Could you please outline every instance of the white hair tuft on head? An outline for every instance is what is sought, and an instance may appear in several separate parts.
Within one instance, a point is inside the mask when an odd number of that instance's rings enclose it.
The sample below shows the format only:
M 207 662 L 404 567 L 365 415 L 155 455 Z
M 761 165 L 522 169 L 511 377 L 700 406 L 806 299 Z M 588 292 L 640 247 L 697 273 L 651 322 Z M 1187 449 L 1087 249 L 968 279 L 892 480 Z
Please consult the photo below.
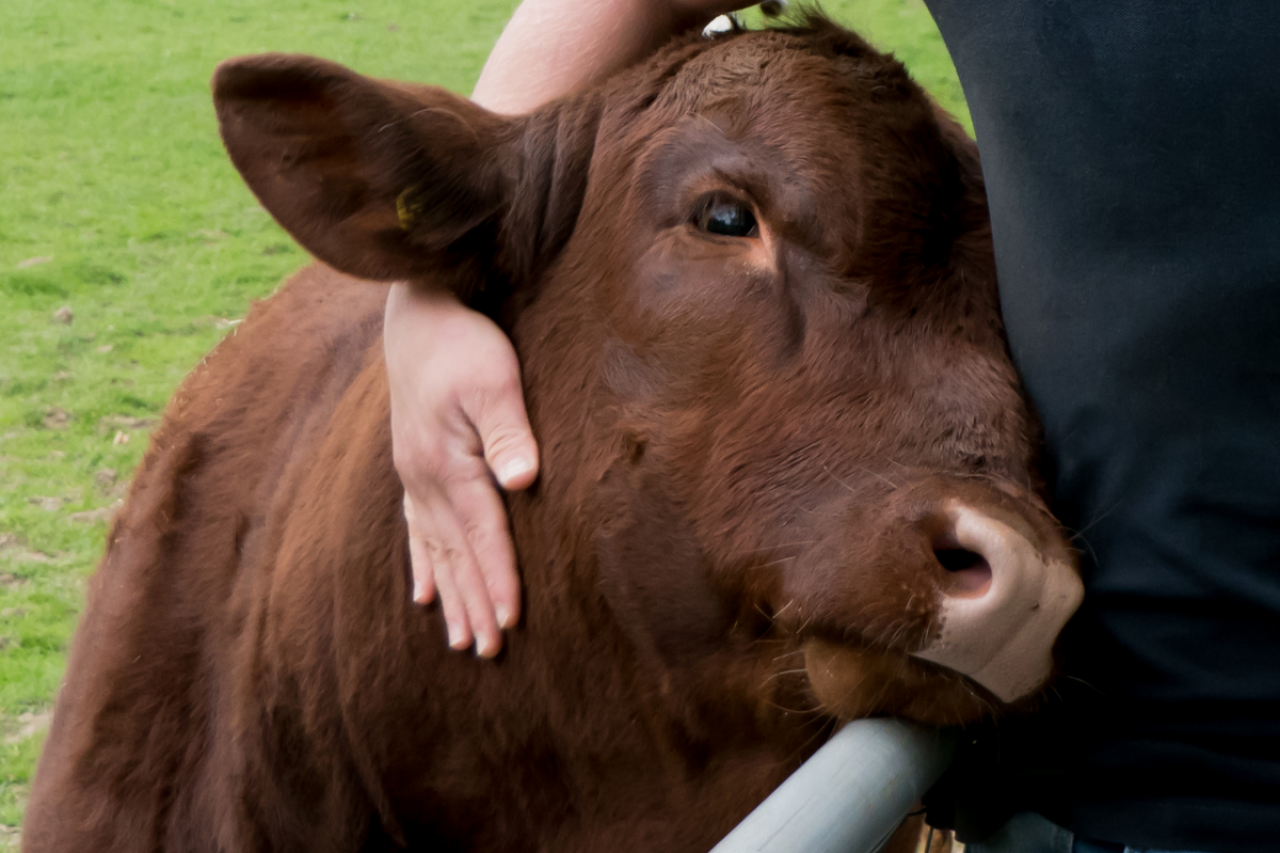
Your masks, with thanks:
M 735 31 L 738 27 L 731 15 L 725 14 L 717 17 L 707 24 L 701 33 L 704 38 L 711 39 L 723 34 Z

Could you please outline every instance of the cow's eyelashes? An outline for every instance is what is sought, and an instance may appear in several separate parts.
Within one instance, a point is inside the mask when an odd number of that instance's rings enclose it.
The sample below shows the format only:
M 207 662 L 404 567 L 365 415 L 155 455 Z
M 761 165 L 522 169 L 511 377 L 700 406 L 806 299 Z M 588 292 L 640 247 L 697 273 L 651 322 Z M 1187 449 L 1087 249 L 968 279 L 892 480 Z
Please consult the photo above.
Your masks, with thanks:
M 713 234 L 732 237 L 749 237 L 758 235 L 758 224 L 750 206 L 735 198 L 723 193 L 713 193 L 699 200 L 694 210 L 693 223 L 699 230 Z

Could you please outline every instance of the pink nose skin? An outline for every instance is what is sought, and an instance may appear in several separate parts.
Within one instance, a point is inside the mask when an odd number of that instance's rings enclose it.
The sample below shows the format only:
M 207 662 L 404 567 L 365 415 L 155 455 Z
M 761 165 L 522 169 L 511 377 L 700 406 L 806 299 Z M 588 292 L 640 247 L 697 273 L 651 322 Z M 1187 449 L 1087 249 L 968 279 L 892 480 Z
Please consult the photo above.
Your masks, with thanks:
M 1005 702 L 1013 702 L 1036 691 L 1050 675 L 1053 666 L 1051 650 L 1058 635 L 1083 598 L 1083 586 L 1074 568 L 1064 559 L 1046 556 L 1028 538 L 1005 523 L 954 500 L 943 507 L 951 528 L 945 547 L 962 549 L 982 558 L 952 574 L 939 608 L 940 630 L 932 642 L 913 656 L 953 669 L 986 688 Z

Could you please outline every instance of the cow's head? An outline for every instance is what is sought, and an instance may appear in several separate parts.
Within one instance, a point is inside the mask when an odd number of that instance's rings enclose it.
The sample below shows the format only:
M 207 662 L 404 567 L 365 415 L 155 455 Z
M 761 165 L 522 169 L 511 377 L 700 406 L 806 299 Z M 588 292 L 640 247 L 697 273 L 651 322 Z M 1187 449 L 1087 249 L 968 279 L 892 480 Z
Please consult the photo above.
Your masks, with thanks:
M 829 23 L 813 20 L 798 29 L 683 40 L 597 89 L 552 104 L 527 117 L 501 118 L 443 91 L 373 81 L 321 60 L 273 55 L 228 62 L 214 79 L 219 116 L 230 156 L 266 207 L 317 257 L 356 276 L 450 288 L 500 317 L 521 354 L 532 421 L 543 445 L 544 475 L 537 489 L 511 505 L 518 545 L 557 530 L 551 566 L 524 564 L 532 617 L 549 572 L 583 570 L 641 656 L 693 691 L 711 666 L 759 700 L 847 717 L 890 712 L 933 722 L 960 722 L 1034 694 L 1050 675 L 1053 640 L 1081 598 L 1072 556 L 1039 499 L 1033 466 L 1036 432 L 1006 351 L 999 316 L 983 190 L 972 148 L 894 61 Z

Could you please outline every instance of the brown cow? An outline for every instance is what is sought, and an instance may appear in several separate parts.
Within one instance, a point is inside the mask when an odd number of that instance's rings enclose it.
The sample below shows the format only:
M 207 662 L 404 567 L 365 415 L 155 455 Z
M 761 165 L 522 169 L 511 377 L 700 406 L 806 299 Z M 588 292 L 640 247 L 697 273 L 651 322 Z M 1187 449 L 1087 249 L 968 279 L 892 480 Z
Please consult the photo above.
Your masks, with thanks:
M 440 850 L 705 851 L 800 763 L 840 718 L 892 713 L 934 723 L 961 723 L 1031 696 L 1049 675 L 1051 642 L 1080 595 L 1066 547 L 1035 494 L 1034 430 L 1003 343 L 982 185 L 973 147 L 893 62 L 855 36 L 817 19 L 790 30 L 683 38 L 605 84 L 520 118 L 502 119 L 442 90 L 373 81 L 316 58 L 269 56 L 230 61 L 215 76 L 215 100 L 229 154 L 266 207 L 320 260 L 253 312 L 176 393 L 116 524 L 93 587 L 27 813 L 27 850 Z M 411 605 L 400 485 L 392 467 L 380 328 L 385 289 L 358 279 L 408 279 L 457 292 L 493 313 L 509 332 L 522 359 L 530 417 L 545 451 L 541 482 L 508 502 L 527 601 L 524 620 L 495 662 L 449 652 L 439 611 Z

